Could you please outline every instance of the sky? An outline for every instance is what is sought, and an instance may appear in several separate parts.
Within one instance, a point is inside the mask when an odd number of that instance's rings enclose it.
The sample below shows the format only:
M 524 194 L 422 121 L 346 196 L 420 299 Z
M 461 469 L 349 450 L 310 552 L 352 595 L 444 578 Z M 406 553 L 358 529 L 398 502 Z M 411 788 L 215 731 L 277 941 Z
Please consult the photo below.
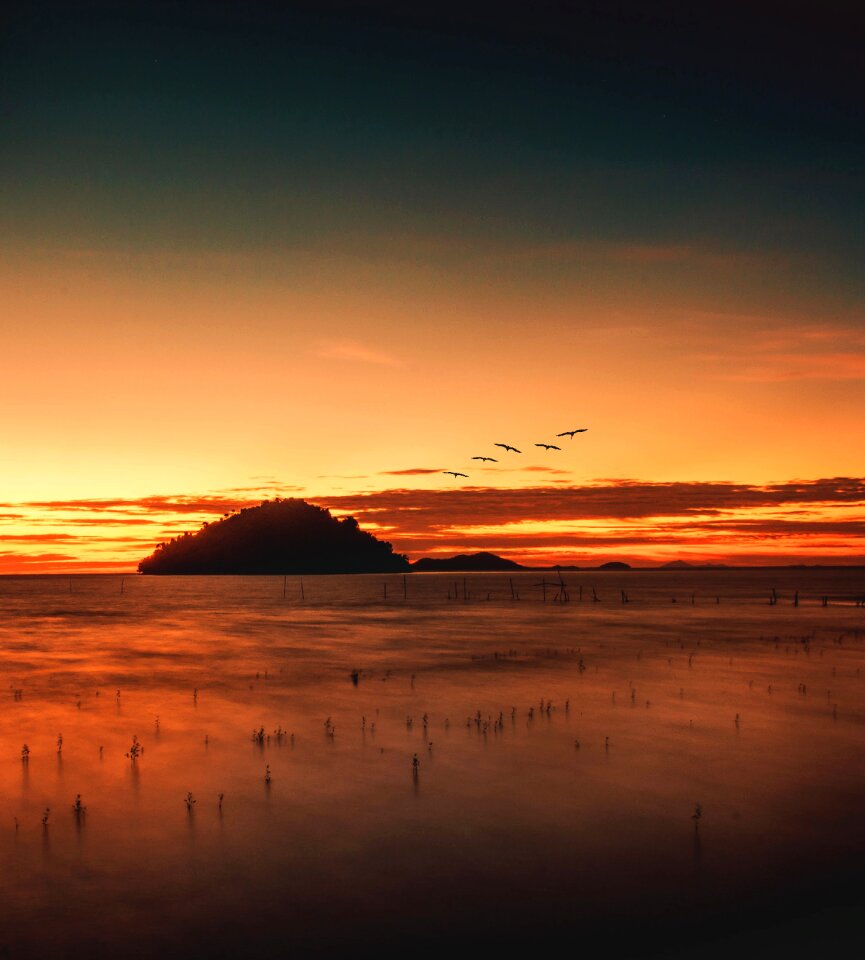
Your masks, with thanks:
M 36 2 L 0 16 L 0 573 L 129 570 L 162 539 L 269 496 L 299 496 L 357 518 L 411 558 L 487 549 L 525 562 L 865 563 L 862 426 L 865 416 L 865 130 L 859 61 L 865 18 L 846 4 L 563 4 L 233 3 Z

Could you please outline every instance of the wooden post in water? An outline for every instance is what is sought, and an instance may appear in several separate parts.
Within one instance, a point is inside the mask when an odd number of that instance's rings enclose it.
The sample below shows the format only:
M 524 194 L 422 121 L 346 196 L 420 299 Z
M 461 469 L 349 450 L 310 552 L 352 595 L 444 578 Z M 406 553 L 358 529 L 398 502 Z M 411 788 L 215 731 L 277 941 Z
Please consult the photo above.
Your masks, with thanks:
M 282 594 L 284 600 L 286 598 L 287 584 L 287 575 L 284 575 L 283 589 L 283 593 Z
M 384 582 L 383 587 L 383 595 L 385 602 L 387 599 L 387 584 L 388 583 Z
M 124 593 L 125 577 L 121 577 L 121 584 L 120 593 L 122 594 Z
M 303 579 L 301 575 L 300 580 L 301 599 L 305 601 L 305 594 L 304 590 Z
M 403 580 L 403 586 L 404 600 L 407 600 L 407 578 L 405 574 L 404 573 Z
M 463 600 L 466 601 L 468 597 L 467 590 L 467 580 L 464 576 L 463 581 Z
M 516 599 L 515 594 L 513 582 L 512 578 L 509 578 L 509 582 L 511 594 L 511 599 L 514 600 Z

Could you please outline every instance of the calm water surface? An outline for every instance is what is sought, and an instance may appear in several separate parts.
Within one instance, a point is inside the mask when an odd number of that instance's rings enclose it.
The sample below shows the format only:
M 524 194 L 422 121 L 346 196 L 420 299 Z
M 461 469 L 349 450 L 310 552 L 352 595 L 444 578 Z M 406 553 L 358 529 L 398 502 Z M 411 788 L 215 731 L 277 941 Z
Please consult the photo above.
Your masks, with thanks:
M 865 883 L 865 610 L 865 570 L 565 573 L 571 603 L 556 602 L 559 586 L 540 587 L 540 574 L 447 576 L 303 578 L 280 578 L 0 577 L 0 957 L 249 956 L 275 949 L 306 955 L 432 955 L 456 947 L 549 951 L 561 937 L 576 951 L 598 941 L 609 955 L 760 955 L 863 946 L 858 926 Z M 127 757 L 135 737 L 144 749 L 138 760 Z M 72 810 L 78 793 L 87 812 Z

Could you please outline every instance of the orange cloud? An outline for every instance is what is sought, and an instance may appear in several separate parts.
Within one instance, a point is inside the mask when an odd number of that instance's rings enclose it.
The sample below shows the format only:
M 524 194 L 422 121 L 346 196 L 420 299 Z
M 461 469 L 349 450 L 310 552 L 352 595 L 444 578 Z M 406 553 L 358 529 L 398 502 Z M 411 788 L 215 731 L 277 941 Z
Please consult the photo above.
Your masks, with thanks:
M 865 562 L 865 478 L 842 477 L 758 485 L 727 482 L 649 482 L 614 478 L 583 485 L 496 488 L 479 486 L 437 490 L 403 488 L 309 498 L 340 515 L 353 514 L 366 527 L 393 542 L 396 549 L 412 556 L 491 550 L 527 562 L 597 563 L 614 557 L 649 563 L 678 558 L 731 562 Z M 260 502 L 260 496 L 245 498 L 226 494 L 182 495 L 88 500 L 47 500 L 0 504 L 10 512 L 0 515 L 0 542 L 16 549 L 3 553 L 3 570 L 44 568 L 131 568 L 160 541 L 227 512 Z M 64 544 L 71 554 L 44 554 L 39 547 L 49 543 Z
M 323 359 L 328 359 L 355 362 L 383 366 L 401 366 L 401 361 L 395 357 L 382 351 L 376 350 L 356 341 L 350 340 L 332 340 L 321 342 L 315 350 L 315 355 Z
M 388 476 L 411 476 L 418 475 L 437 474 L 441 472 L 443 468 L 408 468 L 408 469 L 388 471 L 381 471 L 379 475 Z

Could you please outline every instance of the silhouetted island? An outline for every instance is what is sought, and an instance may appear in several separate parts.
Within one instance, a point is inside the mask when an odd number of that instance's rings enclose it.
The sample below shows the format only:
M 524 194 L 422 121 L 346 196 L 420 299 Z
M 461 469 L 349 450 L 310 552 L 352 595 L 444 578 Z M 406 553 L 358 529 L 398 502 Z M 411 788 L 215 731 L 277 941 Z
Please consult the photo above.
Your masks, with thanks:
M 665 570 L 697 570 L 720 569 L 726 569 L 728 565 L 717 563 L 712 563 L 696 564 L 681 560 L 675 560 L 663 564 L 658 568 Z
M 204 524 L 198 532 L 184 534 L 158 546 L 153 554 L 140 562 L 137 569 L 144 574 L 337 574 L 401 572 L 410 570 L 405 555 L 394 553 L 391 545 L 360 529 L 355 517 L 335 518 L 327 510 L 300 499 L 275 499 L 228 515 L 218 521 Z
M 447 558 L 422 558 L 412 563 L 412 570 L 418 572 L 474 572 L 497 571 L 514 571 L 530 569 L 515 562 L 488 552 L 479 552 L 469 555 L 462 554 Z
M 600 565 L 597 569 L 599 570 L 614 571 L 631 570 L 632 568 L 628 563 L 621 561 L 611 561 Z

